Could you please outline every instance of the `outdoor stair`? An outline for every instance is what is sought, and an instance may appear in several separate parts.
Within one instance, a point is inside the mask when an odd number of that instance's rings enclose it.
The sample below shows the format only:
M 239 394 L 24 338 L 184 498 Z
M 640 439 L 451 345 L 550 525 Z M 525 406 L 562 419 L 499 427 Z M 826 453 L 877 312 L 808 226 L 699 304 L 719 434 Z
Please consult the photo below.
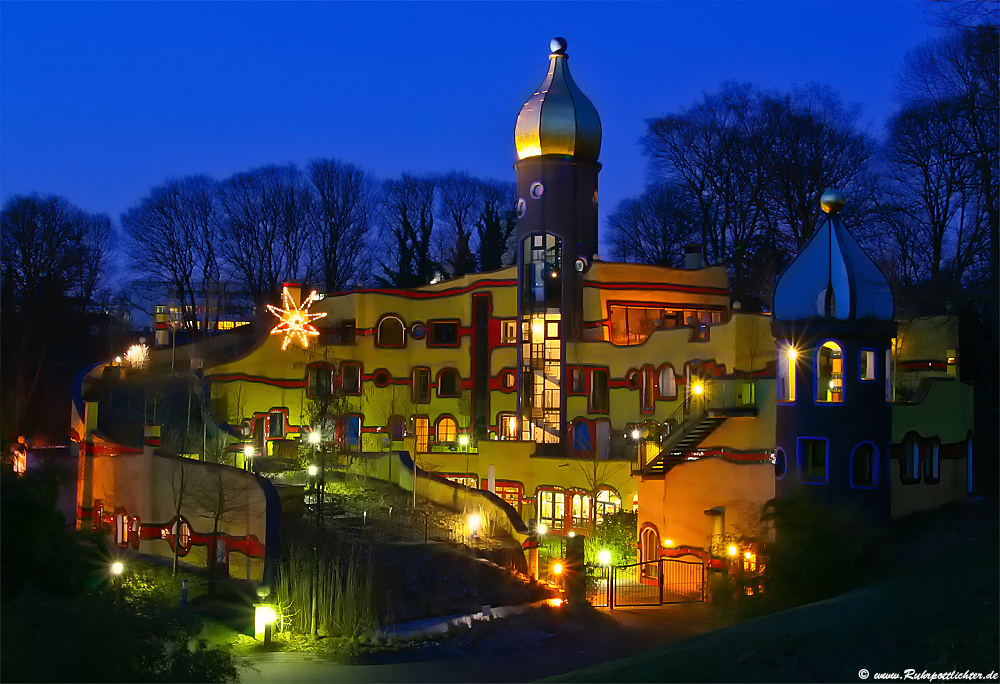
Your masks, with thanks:
M 637 473 L 645 477 L 650 476 L 662 476 L 672 468 L 688 459 L 696 447 L 723 422 L 728 418 L 724 415 L 711 415 L 705 414 L 688 428 L 678 434 L 676 438 L 664 444 L 663 450 Z

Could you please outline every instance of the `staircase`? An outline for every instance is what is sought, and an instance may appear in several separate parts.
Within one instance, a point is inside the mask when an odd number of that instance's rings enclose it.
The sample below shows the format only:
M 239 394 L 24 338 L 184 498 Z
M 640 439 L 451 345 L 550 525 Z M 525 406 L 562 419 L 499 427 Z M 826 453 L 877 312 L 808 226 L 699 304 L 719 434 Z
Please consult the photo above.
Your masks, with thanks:
M 727 416 L 710 415 L 705 411 L 694 417 L 663 444 L 661 453 L 633 474 L 639 474 L 644 477 L 657 476 L 663 476 L 668 470 L 689 458 L 693 450 L 727 418 Z

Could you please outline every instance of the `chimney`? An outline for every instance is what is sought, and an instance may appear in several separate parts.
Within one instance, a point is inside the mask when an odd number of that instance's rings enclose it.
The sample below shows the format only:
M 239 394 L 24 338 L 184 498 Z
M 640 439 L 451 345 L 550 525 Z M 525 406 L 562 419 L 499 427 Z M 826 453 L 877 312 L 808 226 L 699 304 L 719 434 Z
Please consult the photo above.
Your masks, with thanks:
M 699 269 L 705 267 L 702 244 L 692 243 L 685 246 L 685 269 Z

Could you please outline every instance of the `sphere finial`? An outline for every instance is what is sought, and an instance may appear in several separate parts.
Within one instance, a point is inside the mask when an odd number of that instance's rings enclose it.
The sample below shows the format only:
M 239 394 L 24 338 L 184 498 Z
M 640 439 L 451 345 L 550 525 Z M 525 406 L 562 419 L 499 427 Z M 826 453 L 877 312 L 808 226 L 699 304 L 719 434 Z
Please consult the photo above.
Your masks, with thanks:
M 554 37 L 550 42 L 550 49 L 553 54 L 565 54 L 567 47 L 567 42 L 565 38 L 559 37 Z
M 844 194 L 838 190 L 834 189 L 827 189 L 821 196 L 820 201 L 823 211 L 829 214 L 836 214 L 842 211 L 846 204 L 846 200 Z

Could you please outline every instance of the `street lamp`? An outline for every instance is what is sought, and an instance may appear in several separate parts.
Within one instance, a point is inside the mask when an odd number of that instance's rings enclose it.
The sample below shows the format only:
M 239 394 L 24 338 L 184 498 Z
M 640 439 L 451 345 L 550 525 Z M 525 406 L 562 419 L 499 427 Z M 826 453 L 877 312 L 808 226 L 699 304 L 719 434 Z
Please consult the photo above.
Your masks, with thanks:
M 599 563 L 603 566 L 609 566 L 611 561 L 611 552 L 606 549 L 602 549 L 598 555 L 598 559 Z
M 111 579 L 115 592 L 115 600 L 116 606 L 121 603 L 121 578 L 124 568 L 123 562 L 115 561 L 110 566 Z
M 320 464 L 318 469 L 319 481 L 316 490 L 316 498 L 317 508 L 315 526 L 315 541 L 314 564 L 311 590 L 312 626 L 312 636 L 318 639 L 319 606 L 317 592 L 319 577 L 319 560 L 320 533 L 322 525 L 323 507 L 323 497 L 325 486 L 325 468 L 324 455 L 322 449 L 318 449 L 322 436 L 320 430 L 312 430 L 308 436 L 308 442 L 313 446 L 313 459 L 314 461 L 319 450 Z M 317 466 L 310 466 L 310 475 L 314 476 Z
M 315 477 L 318 473 L 318 469 L 316 465 L 314 465 L 310 464 L 307 469 L 307 470 L 309 477 Z
M 243 448 L 243 453 L 245 457 L 245 469 L 252 472 L 252 460 L 254 456 L 255 452 L 254 448 L 252 444 L 246 444 Z
M 481 527 L 482 521 L 481 517 L 477 514 L 471 514 L 468 519 L 468 524 L 472 538 L 474 539 L 477 538 L 479 529 Z
M 469 442 L 469 435 L 463 434 L 458 437 L 458 442 L 463 451 L 467 449 Z

